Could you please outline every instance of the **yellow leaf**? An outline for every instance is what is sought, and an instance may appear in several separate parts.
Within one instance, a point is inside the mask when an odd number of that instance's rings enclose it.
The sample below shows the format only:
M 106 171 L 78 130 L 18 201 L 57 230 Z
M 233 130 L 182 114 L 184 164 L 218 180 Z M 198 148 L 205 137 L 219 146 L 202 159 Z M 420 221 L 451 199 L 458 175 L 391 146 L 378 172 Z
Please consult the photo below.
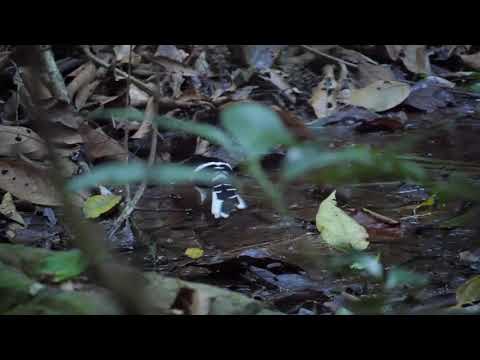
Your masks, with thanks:
M 7 192 L 4 196 L 0 205 L 0 213 L 7 217 L 8 218 L 20 224 L 24 227 L 26 226 L 24 220 L 21 215 L 17 212 L 11 193 Z
M 345 102 L 351 105 L 363 107 L 369 110 L 376 111 L 386 111 L 402 103 L 410 95 L 410 85 L 396 81 L 389 81 L 379 80 L 364 88 L 352 90 L 350 98 Z
M 369 242 L 365 240 L 368 239 L 368 234 L 365 228 L 359 224 L 341 209 L 337 207 L 335 196 L 336 191 L 333 191 L 320 205 L 316 217 L 316 225 L 322 237 L 329 245 L 340 248 L 352 247 L 357 250 L 363 250 L 367 248 L 369 244 Z
M 121 201 L 121 196 L 115 195 L 95 195 L 88 198 L 85 202 L 83 209 L 84 215 L 88 218 L 96 218 L 112 209 L 114 207 Z
M 476 301 L 480 301 L 480 276 L 477 275 L 466 282 L 459 287 L 456 292 L 457 305 L 460 306 L 476 302 Z
M 204 252 L 203 249 L 199 248 L 187 248 L 185 252 L 185 255 L 192 259 L 197 259 L 203 256 Z
M 426 207 L 431 207 L 435 205 L 435 202 L 437 194 L 434 194 L 414 208 L 414 215 L 418 209 Z

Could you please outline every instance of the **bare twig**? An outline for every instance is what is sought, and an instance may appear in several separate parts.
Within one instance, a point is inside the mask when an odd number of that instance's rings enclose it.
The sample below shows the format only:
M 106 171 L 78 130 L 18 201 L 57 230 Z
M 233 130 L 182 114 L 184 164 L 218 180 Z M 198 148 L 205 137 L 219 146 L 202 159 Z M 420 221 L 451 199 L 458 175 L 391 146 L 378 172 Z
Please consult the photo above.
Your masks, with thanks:
M 318 50 L 310 46 L 306 45 L 298 45 L 302 48 L 319 56 L 324 57 L 355 68 L 358 68 L 358 65 L 355 64 L 339 58 L 325 53 Z
M 44 68 L 47 75 L 46 80 L 46 84 L 48 88 L 52 93 L 56 99 L 61 100 L 67 103 L 70 103 L 70 98 L 63 78 L 60 72 L 56 63 L 50 46 L 46 47 L 40 47 L 40 56 L 41 66 Z
M 133 46 L 129 44 L 129 52 L 128 75 L 127 80 L 126 103 L 127 109 L 130 105 L 130 96 L 132 61 L 132 50 Z M 129 159 L 128 143 L 129 139 L 129 128 L 128 124 L 125 124 L 124 131 L 124 145 L 126 156 L 125 160 L 128 165 Z M 125 185 L 126 196 L 127 204 L 131 199 L 131 193 L 130 184 Z
M 110 240 L 121 226 L 129 217 L 135 209 L 138 202 L 142 197 L 147 185 L 147 181 L 143 181 L 137 190 L 133 197 L 127 204 L 120 215 L 115 222 L 107 236 Z M 151 144 L 148 162 L 148 166 L 150 167 L 154 164 L 155 160 L 157 145 L 157 132 L 155 127 L 152 127 L 151 137 Z M 157 112 L 157 106 L 153 97 L 152 96 L 149 100 L 146 108 L 144 121 L 152 122 L 153 118 Z
M 398 221 L 381 214 L 380 214 L 368 209 L 369 208 L 362 208 L 363 211 L 382 222 L 386 223 L 390 225 L 398 225 L 399 223 Z

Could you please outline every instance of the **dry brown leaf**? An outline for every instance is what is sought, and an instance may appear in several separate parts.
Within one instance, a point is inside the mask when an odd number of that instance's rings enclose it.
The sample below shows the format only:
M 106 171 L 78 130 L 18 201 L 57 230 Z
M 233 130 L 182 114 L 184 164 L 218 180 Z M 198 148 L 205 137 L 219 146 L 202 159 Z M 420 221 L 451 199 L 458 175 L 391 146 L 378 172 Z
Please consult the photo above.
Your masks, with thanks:
M 74 70 L 66 75 L 65 77 L 71 78 L 69 77 L 75 77 L 81 72 L 88 66 L 89 66 L 90 62 L 86 62 L 79 66 Z
M 28 157 L 36 160 L 45 158 L 48 152 L 44 141 L 40 136 L 28 128 L 17 126 L 6 126 L 0 125 L 0 156 L 15 156 L 19 154 L 22 154 Z
M 77 109 L 80 110 L 84 107 L 87 101 L 100 83 L 100 80 L 96 80 L 79 89 L 76 97 L 74 102 Z
M 395 81 L 382 81 L 380 80 L 364 88 L 352 90 L 350 98 L 346 103 L 351 105 L 363 107 L 369 110 L 382 112 L 392 108 L 402 103 L 406 99 L 407 99 L 410 93 L 410 86 L 404 83 Z
M 3 197 L 2 201 L 0 205 L 0 213 L 2 214 L 9 219 L 10 219 L 20 224 L 24 227 L 26 226 L 25 222 L 22 216 L 18 213 L 11 194 L 8 191 Z
M 182 85 L 184 82 L 184 76 L 180 73 L 175 72 L 170 74 L 170 85 L 172 89 L 173 93 L 172 95 L 174 99 L 175 99 L 179 98 L 182 94 L 182 90 L 181 89 Z
M 75 95 L 79 89 L 95 80 L 97 70 L 95 64 L 89 62 L 77 76 L 68 84 L 67 89 L 70 98 L 73 102 Z
M 259 77 L 269 82 L 276 87 L 288 98 L 290 102 L 295 103 L 297 98 L 294 96 L 292 87 L 285 79 L 285 74 L 278 70 L 267 69 L 267 70 L 262 71 L 262 75 L 263 74 L 267 76 L 261 76 Z
M 195 69 L 200 75 L 205 76 L 212 76 L 212 73 L 209 65 L 206 58 L 206 53 L 204 50 L 198 57 L 195 62 L 194 67 Z
M 54 186 L 47 171 L 38 168 L 19 160 L 0 160 L 0 188 L 5 191 L 10 193 L 16 197 L 23 200 L 28 201 L 34 204 L 46 206 L 61 206 L 61 195 L 56 191 Z
M 326 52 L 339 46 L 337 45 L 309 45 L 313 48 L 319 51 Z
M 181 63 L 189 56 L 189 54 L 183 50 L 179 49 L 174 45 L 159 45 L 156 51 L 155 56 L 161 56 L 177 61 Z
M 62 147 L 55 147 L 54 151 L 57 156 L 60 157 L 71 157 L 75 155 L 79 150 L 80 152 L 81 146 L 79 145 L 74 145 L 76 146 Z
M 324 77 L 320 83 L 313 89 L 312 96 L 309 102 L 318 118 L 322 118 L 331 115 L 336 109 L 337 104 L 336 99 L 337 81 L 335 80 L 334 69 L 333 65 L 326 65 L 323 70 Z
M 143 91 L 139 89 L 136 85 L 132 84 L 130 84 L 129 90 L 130 106 L 135 107 L 145 106 L 149 98 L 149 95 Z
M 77 174 L 79 166 L 70 159 L 70 158 L 66 157 L 62 157 L 58 159 L 58 165 L 60 169 L 62 177 L 69 178 Z
M 113 48 L 115 54 L 115 58 L 117 63 L 129 63 L 130 61 L 130 47 L 132 52 L 131 61 L 131 65 L 135 65 L 139 64 L 141 60 L 141 56 L 134 52 L 135 45 L 115 45 Z
M 9 62 L 10 58 L 10 52 L 8 51 L 3 51 L 5 52 L 0 52 L 0 69 L 1 71 L 8 62 Z
M 61 102 L 58 102 L 53 106 L 48 109 L 48 120 L 56 124 L 60 124 L 72 129 L 78 129 L 83 122 L 84 118 L 74 110 L 72 106 Z
M 269 69 L 273 65 L 283 49 L 287 46 L 285 45 L 241 45 L 241 49 L 243 57 L 243 62 L 259 70 L 264 70 Z
M 258 86 L 246 86 L 236 90 L 231 96 L 231 100 L 236 101 L 244 101 L 249 99 L 252 92 L 254 90 L 258 88 Z
M 107 96 L 99 94 L 95 94 L 91 96 L 91 98 L 90 105 L 92 102 L 102 106 L 103 106 L 109 103 L 118 99 L 121 95 Z
M 399 57 L 407 69 L 413 73 L 418 74 L 431 74 L 431 67 L 428 53 L 425 45 L 385 45 L 388 53 L 391 59 L 396 61 Z
M 179 73 L 185 77 L 196 76 L 200 75 L 198 71 L 190 67 L 185 65 L 178 61 L 170 59 L 170 58 L 162 56 L 154 56 L 154 57 L 144 54 L 145 58 L 155 64 L 162 66 L 167 72 L 172 73 Z
M 56 124 L 51 126 L 49 132 L 49 140 L 53 143 L 57 145 L 66 145 L 70 146 L 85 143 L 81 135 L 78 131 L 64 126 L 60 124 Z
M 45 86 L 43 82 L 34 82 L 32 74 L 32 69 L 28 66 L 24 66 L 22 69 L 21 76 L 26 88 L 35 93 L 30 94 L 31 97 L 40 100 L 44 100 L 53 98 L 52 94 L 49 89 Z
M 480 70 L 480 52 L 475 53 L 470 55 L 462 55 L 460 56 L 463 61 L 465 64 L 473 69 L 478 70 Z
M 84 123 L 79 130 L 85 142 L 86 152 L 90 159 L 94 160 L 103 158 L 115 160 L 125 160 L 126 156 L 125 149 L 115 140 L 103 132 L 101 128 L 94 129 Z
M 367 63 L 361 63 L 358 67 L 356 77 L 355 75 L 356 80 L 355 84 L 357 88 L 365 87 L 379 80 L 395 81 L 395 75 L 392 70 L 388 66 L 384 65 L 375 65 Z
M 289 111 L 284 110 L 277 106 L 272 106 L 272 108 L 279 116 L 286 128 L 300 141 L 308 140 L 312 140 L 316 137 L 311 130 L 306 126 L 304 122 L 293 113 Z
M 357 51 L 350 49 L 346 49 L 342 47 L 336 47 L 331 51 L 332 55 L 333 55 L 351 63 L 355 64 L 370 63 L 368 64 L 378 65 L 378 63 L 370 58 L 364 55 Z

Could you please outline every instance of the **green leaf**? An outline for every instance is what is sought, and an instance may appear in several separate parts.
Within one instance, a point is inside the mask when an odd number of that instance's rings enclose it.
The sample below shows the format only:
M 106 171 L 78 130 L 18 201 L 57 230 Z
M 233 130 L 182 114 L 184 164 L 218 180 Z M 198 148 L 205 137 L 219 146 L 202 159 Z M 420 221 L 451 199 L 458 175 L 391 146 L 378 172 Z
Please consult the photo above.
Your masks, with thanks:
M 468 88 L 469 91 L 472 92 L 476 93 L 480 93 L 480 82 L 476 82 L 476 83 L 471 84 Z
M 32 295 L 31 291 L 38 283 L 14 267 L 6 265 L 0 262 L 0 314 L 6 311 L 15 305 L 29 300 Z
M 333 183 L 350 182 L 350 183 L 379 176 L 406 179 L 419 180 L 427 178 L 425 172 L 421 167 L 414 163 L 398 159 L 393 154 L 387 153 L 382 153 L 359 146 L 357 147 L 340 150 L 332 151 L 309 144 L 293 147 L 289 150 L 281 172 L 283 181 L 287 182 L 314 171 L 318 172 L 322 180 Z
M 423 286 L 427 284 L 429 280 L 425 276 L 409 271 L 397 268 L 398 269 L 393 269 L 388 273 L 387 278 L 385 285 L 385 288 L 390 290 L 401 286 L 407 286 L 415 288 Z
M 265 154 L 279 145 L 289 145 L 294 143 L 293 137 L 284 126 L 278 115 L 272 110 L 264 106 L 253 103 L 245 103 L 243 104 L 234 104 L 225 109 L 220 115 L 223 126 L 227 129 L 228 133 L 240 144 L 244 152 L 252 159 L 256 159 Z
M 316 219 L 316 225 L 321 235 L 322 239 L 332 246 L 341 249 L 345 249 L 352 248 L 356 250 L 363 250 L 367 248 L 370 243 L 365 239 L 368 239 L 368 234 L 364 227 L 359 224 L 341 209 L 337 207 L 335 196 L 335 190 L 320 204 Z
M 48 256 L 38 265 L 37 272 L 43 276 L 46 276 L 55 282 L 62 282 L 74 278 L 84 272 L 88 265 L 88 263 L 79 250 L 72 250 L 68 251 L 54 252 Z
M 194 168 L 189 166 L 174 164 L 164 164 L 149 168 L 146 164 L 140 163 L 132 163 L 126 164 L 122 162 L 118 162 L 96 167 L 90 172 L 80 176 L 74 177 L 67 185 L 67 189 L 71 191 L 80 191 L 84 189 L 97 186 L 101 184 L 118 185 L 129 184 L 146 180 L 148 183 L 157 184 L 168 184 L 174 182 L 186 183 L 195 182 L 208 181 L 212 176 L 211 172 L 203 171 L 199 173 L 194 172 Z
M 34 248 L 21 245 L 5 244 L 0 244 L 0 261 L 19 270 L 29 276 L 35 279 L 42 280 L 46 279 L 55 282 L 61 282 L 76 277 L 86 270 L 87 266 L 87 262 L 79 250 L 61 251 L 54 251 L 38 248 Z
M 88 198 L 85 202 L 83 209 L 84 215 L 88 218 L 96 218 L 105 213 L 109 211 L 117 205 L 118 205 L 122 198 L 121 196 L 115 195 L 95 195 Z
M 466 282 L 459 287 L 456 292 L 457 305 L 460 306 L 470 304 L 475 302 L 480 301 L 480 275 L 477 275 Z
M 206 124 L 199 124 L 192 121 L 182 120 L 167 116 L 157 116 L 152 119 L 152 122 L 159 127 L 167 130 L 184 132 L 202 137 L 212 142 L 222 146 L 231 151 L 235 149 L 231 141 L 225 133 L 217 128 L 217 127 Z M 109 119 L 114 118 L 120 121 L 137 121 L 142 122 L 145 116 L 143 112 L 133 108 L 119 108 L 115 109 L 102 109 L 92 112 L 89 116 L 89 118 L 98 118 Z
M 110 297 L 102 292 L 88 291 L 90 292 L 70 291 L 57 291 L 51 290 L 40 294 L 30 301 L 17 306 L 5 314 L 8 315 L 120 315 L 122 311 L 118 304 Z
M 381 278 L 383 275 L 383 267 L 380 261 L 380 253 L 375 257 L 368 255 L 364 255 L 356 256 L 355 261 L 351 264 L 350 268 L 356 270 L 361 270 L 365 271 L 372 276 L 376 278 Z
M 348 315 L 346 316 L 351 315 L 355 315 L 355 314 L 346 308 L 344 307 L 339 308 L 336 312 L 335 315 L 344 315 L 342 316 Z

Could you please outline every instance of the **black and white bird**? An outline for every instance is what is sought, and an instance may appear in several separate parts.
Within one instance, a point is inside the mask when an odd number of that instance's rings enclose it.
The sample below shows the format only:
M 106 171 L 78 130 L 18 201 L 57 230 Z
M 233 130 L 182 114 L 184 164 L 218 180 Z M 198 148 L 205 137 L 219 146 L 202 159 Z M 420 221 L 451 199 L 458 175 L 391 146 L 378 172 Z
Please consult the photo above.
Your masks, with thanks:
M 233 171 L 232 165 L 225 161 L 218 158 L 195 155 L 189 159 L 187 163 L 194 166 L 194 172 L 208 171 L 213 174 L 207 183 L 198 183 L 194 186 L 200 196 L 200 201 L 203 205 L 211 197 L 211 213 L 216 219 L 229 217 L 232 210 L 237 209 L 241 210 L 247 208 L 247 204 L 238 193 L 237 189 L 228 180 Z

